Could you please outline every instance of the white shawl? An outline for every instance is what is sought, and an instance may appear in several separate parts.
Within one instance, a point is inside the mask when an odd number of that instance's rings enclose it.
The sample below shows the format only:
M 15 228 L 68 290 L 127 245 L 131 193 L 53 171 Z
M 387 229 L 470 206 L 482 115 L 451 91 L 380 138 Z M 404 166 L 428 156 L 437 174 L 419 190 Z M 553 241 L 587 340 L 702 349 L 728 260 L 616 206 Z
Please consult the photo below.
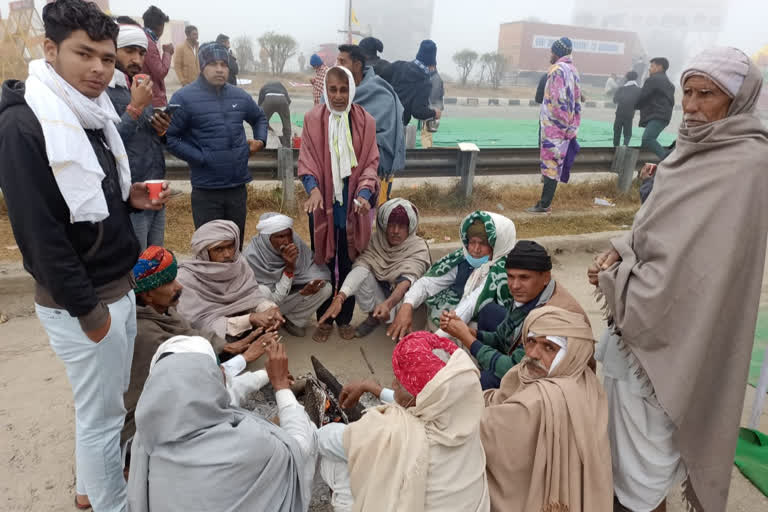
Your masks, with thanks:
M 43 59 L 31 61 L 29 65 L 29 77 L 26 82 L 25 100 L 39 121 L 44 135 L 47 157 L 60 191 L 70 211 L 72 222 L 98 222 L 108 217 L 109 213 L 101 184 L 105 176 L 86 134 L 85 129 L 102 129 L 116 162 L 123 200 L 128 200 L 131 184 L 131 175 L 125 147 L 115 125 L 121 121 L 105 91 L 95 99 L 87 98 L 58 75 Z
M 349 86 L 349 96 L 347 105 L 343 111 L 334 110 L 328 98 L 327 92 L 324 97 L 326 105 L 330 112 L 328 126 L 328 139 L 331 158 L 334 193 L 334 198 L 339 204 L 344 205 L 343 188 L 343 180 L 351 175 L 352 168 L 358 165 L 357 159 L 354 150 L 349 124 L 349 113 L 355 95 L 356 87 L 354 78 L 349 70 L 340 66 L 334 67 L 344 71 L 348 78 Z M 326 73 L 324 81 L 324 91 L 327 91 L 327 78 L 329 73 Z

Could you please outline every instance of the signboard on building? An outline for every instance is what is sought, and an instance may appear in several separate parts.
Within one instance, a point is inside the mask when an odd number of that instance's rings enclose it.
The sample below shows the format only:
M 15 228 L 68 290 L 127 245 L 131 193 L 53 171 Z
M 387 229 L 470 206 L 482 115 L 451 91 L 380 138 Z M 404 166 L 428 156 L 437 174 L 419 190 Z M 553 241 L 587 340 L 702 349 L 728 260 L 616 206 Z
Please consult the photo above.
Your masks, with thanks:
M 618 55 L 623 55 L 625 52 L 625 43 L 617 41 L 607 41 L 580 39 L 572 39 L 573 47 L 573 51 L 580 53 L 592 53 Z M 550 50 L 553 44 L 560 36 L 534 35 L 533 42 L 533 48 Z

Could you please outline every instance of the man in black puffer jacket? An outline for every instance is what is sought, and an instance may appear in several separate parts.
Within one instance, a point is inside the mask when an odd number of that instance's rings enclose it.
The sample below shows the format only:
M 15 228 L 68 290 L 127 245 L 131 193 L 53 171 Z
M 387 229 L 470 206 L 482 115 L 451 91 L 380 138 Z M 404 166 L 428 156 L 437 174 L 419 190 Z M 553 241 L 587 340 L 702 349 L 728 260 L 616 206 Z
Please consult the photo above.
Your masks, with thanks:
M 429 66 L 436 66 L 436 44 L 430 40 L 423 40 L 421 44 L 415 61 L 398 61 L 392 64 L 392 79 L 391 83 L 404 108 L 403 119 L 404 124 L 408 125 L 412 117 L 419 120 L 440 119 L 441 111 L 430 108 L 430 97 L 432 90 Z
M 114 123 L 120 121 L 105 91 L 114 71 L 118 26 L 92 3 L 81 0 L 59 0 L 43 7 L 45 60 L 31 60 L 26 84 L 14 80 L 4 83 L 0 103 L 0 181 L 11 225 L 26 269 L 36 281 L 35 311 L 49 338 L 52 349 L 65 366 L 73 392 L 76 425 L 76 503 L 83 509 L 91 502 L 95 511 L 125 511 L 126 495 L 119 441 L 125 413 L 123 395 L 128 388 L 136 327 L 136 314 L 132 270 L 140 249 L 128 215 L 132 209 L 159 209 L 167 198 L 167 191 L 161 192 L 160 200 L 150 201 L 145 183 L 132 183 L 125 150 Z
M 657 140 L 662 131 L 670 123 L 675 101 L 674 96 L 675 88 L 666 74 L 670 64 L 666 58 L 655 58 L 650 61 L 649 76 L 643 85 L 640 97 L 637 102 L 636 108 L 640 110 L 640 119 L 639 126 L 645 128 L 642 138 L 642 148 L 652 151 L 662 160 L 666 157 L 667 152 Z

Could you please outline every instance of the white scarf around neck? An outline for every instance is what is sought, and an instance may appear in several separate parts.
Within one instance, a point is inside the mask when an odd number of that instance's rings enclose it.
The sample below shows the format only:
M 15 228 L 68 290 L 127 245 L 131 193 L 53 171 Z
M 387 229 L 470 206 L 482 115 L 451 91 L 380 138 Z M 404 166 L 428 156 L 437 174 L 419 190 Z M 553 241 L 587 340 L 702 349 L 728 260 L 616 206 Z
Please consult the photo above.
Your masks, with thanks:
M 128 200 L 131 184 L 131 175 L 126 150 L 115 124 L 121 122 L 106 91 L 94 99 L 87 98 L 59 76 L 44 59 L 32 60 L 29 65 L 29 77 L 26 82 L 25 100 L 40 123 L 45 141 L 46 153 L 58 187 L 70 211 L 70 222 L 100 222 L 110 215 L 102 187 L 102 182 L 105 176 L 84 129 L 102 129 L 109 148 L 115 158 L 123 201 Z
M 330 113 L 328 127 L 328 138 L 331 160 L 334 191 L 334 199 L 342 206 L 345 201 L 343 194 L 343 180 L 351 175 L 351 169 L 359 164 L 354 151 L 349 123 L 349 114 L 355 94 L 356 88 L 354 78 L 349 70 L 340 66 L 335 66 L 326 73 L 323 86 L 325 103 Z M 327 82 L 328 72 L 335 68 L 343 70 L 348 77 L 349 87 L 349 98 L 346 107 L 343 111 L 334 110 L 328 98 L 327 91 Z
M 638 83 L 634 80 L 630 80 L 632 81 L 627 81 L 624 85 L 624 87 L 634 86 L 638 86 L 639 87 Z

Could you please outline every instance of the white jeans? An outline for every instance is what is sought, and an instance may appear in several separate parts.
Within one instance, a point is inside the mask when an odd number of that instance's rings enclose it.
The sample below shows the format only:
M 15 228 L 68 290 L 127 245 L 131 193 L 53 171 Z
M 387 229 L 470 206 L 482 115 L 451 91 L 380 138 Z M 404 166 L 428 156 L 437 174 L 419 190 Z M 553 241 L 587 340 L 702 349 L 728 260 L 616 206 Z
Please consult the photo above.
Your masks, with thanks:
M 123 401 L 123 394 L 128 390 L 136 329 L 135 295 L 132 291 L 118 301 L 109 305 L 111 326 L 105 338 L 96 344 L 86 336 L 76 318 L 71 316 L 64 310 L 48 308 L 36 304 L 36 313 L 49 338 L 52 349 L 64 364 L 73 391 L 76 429 L 76 489 L 78 494 L 87 494 L 95 512 L 123 512 L 126 508 L 126 487 L 120 453 L 120 435 L 126 412 Z

